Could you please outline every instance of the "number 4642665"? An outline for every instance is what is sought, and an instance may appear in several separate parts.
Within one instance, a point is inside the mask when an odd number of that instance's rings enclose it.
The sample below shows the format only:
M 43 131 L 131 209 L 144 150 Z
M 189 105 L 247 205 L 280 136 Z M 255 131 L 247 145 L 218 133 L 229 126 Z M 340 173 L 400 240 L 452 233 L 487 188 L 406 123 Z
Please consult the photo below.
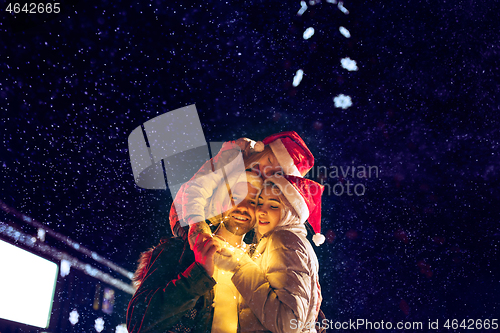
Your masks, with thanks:
M 10 13 L 14 13 L 16 14 L 21 12 L 26 13 L 34 14 L 39 13 L 60 13 L 60 6 L 59 8 L 60 3 L 27 3 L 23 4 L 17 3 L 9 3 L 7 6 L 6 11 Z

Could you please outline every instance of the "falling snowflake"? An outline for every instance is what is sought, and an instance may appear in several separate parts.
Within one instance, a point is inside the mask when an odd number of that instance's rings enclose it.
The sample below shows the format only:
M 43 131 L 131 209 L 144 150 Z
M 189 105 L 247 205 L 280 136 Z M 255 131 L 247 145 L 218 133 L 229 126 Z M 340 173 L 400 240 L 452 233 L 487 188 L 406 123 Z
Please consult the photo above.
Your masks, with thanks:
M 79 315 L 76 309 L 74 309 L 70 312 L 69 316 L 69 320 L 70 322 L 73 326 L 77 324 L 79 320 Z
M 103 318 L 100 317 L 95 320 L 95 326 L 94 326 L 96 331 L 100 333 L 104 328 L 104 322 Z
M 349 30 L 342 26 L 340 26 L 339 29 L 340 33 L 346 37 L 346 38 L 350 38 L 351 36 L 350 32 L 349 31 Z
M 293 86 L 296 87 L 299 85 L 303 77 L 303 70 L 299 69 L 296 73 L 293 80 Z
M 310 27 L 306 29 L 303 34 L 303 38 L 307 40 L 307 39 L 311 38 L 314 34 L 315 32 L 314 28 Z
M 116 327 L 115 333 L 128 333 L 128 331 L 125 324 L 121 324 Z
M 338 7 L 340 11 L 341 11 L 345 14 L 348 15 L 349 13 L 349 11 L 343 6 L 343 2 L 341 1 L 338 2 Z
M 343 58 L 342 60 L 341 58 L 341 63 L 342 67 L 348 70 L 349 71 L 357 71 L 358 69 L 356 62 L 356 61 L 353 60 L 349 58 Z
M 345 109 L 350 108 L 348 107 L 352 106 L 352 102 L 351 97 L 343 94 L 341 94 L 333 98 L 335 106 L 335 107 Z
M 301 4 L 301 8 L 300 9 L 297 13 L 298 16 L 300 16 L 306 11 L 308 7 L 305 1 L 301 1 L 300 4 Z

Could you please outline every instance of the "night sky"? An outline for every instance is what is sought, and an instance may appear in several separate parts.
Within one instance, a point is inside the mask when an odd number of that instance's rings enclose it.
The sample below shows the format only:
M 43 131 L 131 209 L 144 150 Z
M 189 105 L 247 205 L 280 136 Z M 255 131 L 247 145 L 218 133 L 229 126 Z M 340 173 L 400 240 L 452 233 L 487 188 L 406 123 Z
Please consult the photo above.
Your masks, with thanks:
M 169 191 L 142 189 L 135 185 L 126 144 L 131 131 L 153 117 L 195 103 L 207 141 L 225 141 L 245 137 L 260 140 L 273 133 L 292 129 L 303 137 L 322 169 L 308 177 L 324 183 L 322 231 L 328 239 L 318 250 L 325 317 L 334 321 L 362 318 L 378 321 L 423 321 L 442 319 L 500 319 L 500 131 L 500 30 L 498 1 L 356 1 L 312 1 L 302 14 L 300 1 L 69 1 L 61 4 L 60 14 L 8 14 L 3 2 L 0 20 L 0 200 L 133 272 L 140 253 L 170 234 L 167 217 L 172 200 Z M 368 177 L 332 175 L 332 169 L 375 166 L 379 172 Z M 364 195 L 338 195 L 340 188 L 347 189 L 347 182 L 364 189 Z M 353 105 L 343 108 L 333 101 L 340 94 L 350 97 Z M 354 59 L 357 69 L 343 65 L 341 59 Z M 298 69 L 303 71 L 302 81 L 293 83 Z M 315 33 L 307 39 L 303 32 L 312 27 Z

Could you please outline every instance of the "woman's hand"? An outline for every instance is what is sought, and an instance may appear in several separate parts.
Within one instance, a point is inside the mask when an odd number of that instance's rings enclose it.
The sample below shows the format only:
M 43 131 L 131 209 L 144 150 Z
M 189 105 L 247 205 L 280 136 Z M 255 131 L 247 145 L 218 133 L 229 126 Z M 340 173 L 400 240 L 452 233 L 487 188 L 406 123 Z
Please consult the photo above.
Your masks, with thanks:
M 232 246 L 227 243 L 225 243 L 223 247 L 216 253 L 214 255 L 214 262 L 216 266 L 220 269 L 232 272 L 236 271 L 239 265 L 240 265 L 247 261 L 251 261 L 247 254 L 242 250 L 238 248 Z

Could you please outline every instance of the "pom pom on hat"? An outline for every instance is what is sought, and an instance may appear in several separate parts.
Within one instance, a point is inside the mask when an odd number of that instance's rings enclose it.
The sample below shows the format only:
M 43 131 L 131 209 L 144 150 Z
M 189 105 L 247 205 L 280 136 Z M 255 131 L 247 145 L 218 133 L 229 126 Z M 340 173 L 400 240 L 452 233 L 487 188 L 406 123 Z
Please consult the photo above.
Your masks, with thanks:
M 254 151 L 258 152 L 262 152 L 263 151 L 265 146 L 263 142 L 261 141 L 257 141 L 254 146 L 254 148 L 253 146 Z
M 323 234 L 317 233 L 316 234 L 312 236 L 314 237 L 312 239 L 315 245 L 318 246 L 319 246 L 325 242 L 325 236 Z

